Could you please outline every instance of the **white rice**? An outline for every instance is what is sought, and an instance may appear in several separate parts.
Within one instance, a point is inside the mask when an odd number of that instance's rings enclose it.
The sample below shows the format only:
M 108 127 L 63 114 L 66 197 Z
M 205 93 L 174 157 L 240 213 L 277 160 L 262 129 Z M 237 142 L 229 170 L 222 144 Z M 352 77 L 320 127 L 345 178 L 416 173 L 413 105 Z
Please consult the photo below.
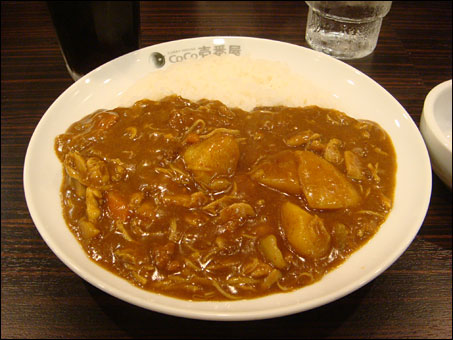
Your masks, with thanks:
M 282 105 L 294 107 L 298 106 L 315 105 L 324 106 L 328 105 L 325 98 L 321 98 L 315 86 L 301 76 L 292 72 L 286 64 L 279 62 L 264 60 L 253 59 L 249 57 L 229 55 L 219 56 L 212 55 L 201 59 L 195 59 L 170 65 L 165 69 L 152 72 L 140 80 L 129 89 L 125 91 L 121 99 L 123 106 L 129 106 L 141 99 L 159 100 L 166 96 L 175 94 L 190 100 L 195 101 L 202 99 L 218 100 L 230 107 L 238 107 L 248 111 L 258 106 L 271 106 Z

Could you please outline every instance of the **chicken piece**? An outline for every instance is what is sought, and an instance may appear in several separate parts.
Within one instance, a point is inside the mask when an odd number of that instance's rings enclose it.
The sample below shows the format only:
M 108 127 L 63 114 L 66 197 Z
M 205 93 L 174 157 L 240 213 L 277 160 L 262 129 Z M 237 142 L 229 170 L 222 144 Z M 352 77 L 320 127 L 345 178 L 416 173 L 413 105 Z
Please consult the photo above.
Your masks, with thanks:
M 165 204 L 170 205 L 175 205 L 184 207 L 188 208 L 192 208 L 201 206 L 207 203 L 209 199 L 203 192 L 196 192 L 192 194 L 167 194 L 163 196 L 163 200 Z
M 241 268 L 241 272 L 242 271 L 244 275 L 249 276 L 253 278 L 262 278 L 268 275 L 272 271 L 272 267 L 266 263 L 262 262 L 255 257 L 256 258 L 253 258 Z
M 96 187 L 101 187 L 109 183 L 110 179 L 109 170 L 108 172 L 107 164 L 102 160 L 96 157 L 90 157 L 86 162 L 88 179 L 90 184 Z
M 339 148 L 342 144 L 341 140 L 335 138 L 331 138 L 333 139 L 330 139 L 326 147 L 323 155 L 326 160 L 330 162 L 335 164 L 339 164 L 342 162 L 343 158 L 339 149 Z
M 80 198 L 85 198 L 86 196 L 86 187 L 77 180 L 73 178 L 69 177 L 68 179 L 72 186 L 74 187 L 76 195 Z
M 134 210 L 138 207 L 139 207 L 145 198 L 145 196 L 143 192 L 137 192 L 132 194 L 129 200 L 129 205 L 128 203 L 129 209 Z
M 348 240 L 350 232 L 349 231 L 346 226 L 342 223 L 336 223 L 333 228 L 333 230 L 332 241 L 336 248 L 342 251 L 345 250 L 348 244 Z
M 273 269 L 266 278 L 264 278 L 262 282 L 262 286 L 264 289 L 268 289 L 275 283 L 282 278 L 283 275 L 280 270 L 276 269 Z
M 263 159 L 252 171 L 250 175 L 251 178 L 264 185 L 291 194 L 300 194 L 302 193 L 298 175 L 298 167 L 297 160 L 293 151 L 283 151 Z
M 315 215 L 314 216 L 307 212 L 296 204 L 289 202 L 285 202 L 281 208 L 281 221 L 283 229 L 289 242 L 296 251 L 296 252 L 302 256 L 314 259 L 327 255 L 330 248 L 331 238 L 325 227 L 322 219 Z
M 93 223 L 97 221 L 97 219 L 101 216 L 102 212 L 100 208 L 97 200 L 101 198 L 102 194 L 99 190 L 89 187 L 86 190 L 86 212 L 89 222 Z
M 99 110 L 94 113 L 92 120 L 93 122 L 93 128 L 88 130 L 89 131 L 98 132 L 102 131 L 107 130 L 111 127 L 116 124 L 119 119 L 119 117 L 118 113 L 114 111 L 104 110 Z
M 223 208 L 220 212 L 220 221 L 225 222 L 235 220 L 244 220 L 250 217 L 255 217 L 256 215 L 254 210 L 249 204 L 240 202 L 242 203 L 234 203 L 227 207 Z
M 152 253 L 156 267 L 161 270 L 165 270 L 169 272 L 173 272 L 177 271 L 180 267 L 180 262 L 174 259 L 175 255 L 176 247 L 175 243 L 170 242 L 158 247 L 152 250 Z
M 90 239 L 94 237 L 100 233 L 99 229 L 95 227 L 94 223 L 88 221 L 84 218 L 82 218 L 82 219 L 78 221 L 78 224 L 81 235 L 85 240 Z
M 350 151 L 345 151 L 344 154 L 346 168 L 347 172 L 347 176 L 353 179 L 359 180 L 363 179 L 363 173 L 362 169 L 363 167 L 359 158 L 356 154 Z
M 143 219 L 152 219 L 156 217 L 157 209 L 156 205 L 153 200 L 147 199 L 149 200 L 144 200 L 141 204 L 137 209 L 136 212 L 138 216 Z
M 87 169 L 86 160 L 81 156 L 79 152 L 70 152 L 65 155 L 63 163 L 67 174 L 72 178 L 78 181 L 87 187 L 88 185 L 86 178 L 87 176 Z
M 202 185 L 210 188 L 211 182 L 215 184 L 215 189 L 218 189 L 218 181 L 214 180 L 217 176 L 226 177 L 230 176 L 234 173 L 240 156 L 239 147 L 234 137 L 226 134 L 215 134 L 207 139 L 195 144 L 190 145 L 183 154 L 183 158 L 186 166 L 192 173 L 196 181 Z M 229 181 L 225 181 L 226 185 L 230 185 Z
M 307 151 L 295 151 L 298 161 L 298 173 L 301 186 L 309 206 L 316 209 L 331 209 L 346 208 L 354 206 L 360 202 L 361 198 L 355 187 L 337 168 L 327 161 L 311 152 Z
M 260 240 L 258 246 L 260 250 L 264 255 L 266 259 L 272 263 L 273 265 L 279 269 L 285 269 L 288 265 L 283 256 L 278 246 L 276 236 L 271 234 Z
M 287 138 L 284 139 L 284 143 L 288 146 L 293 147 L 297 147 L 304 144 L 308 142 L 310 135 L 313 133 L 310 131 L 304 131 L 292 135 Z
M 298 132 L 288 137 L 283 140 L 286 145 L 290 147 L 297 147 L 308 143 L 321 137 L 321 135 L 310 130 L 304 130 L 306 131 Z

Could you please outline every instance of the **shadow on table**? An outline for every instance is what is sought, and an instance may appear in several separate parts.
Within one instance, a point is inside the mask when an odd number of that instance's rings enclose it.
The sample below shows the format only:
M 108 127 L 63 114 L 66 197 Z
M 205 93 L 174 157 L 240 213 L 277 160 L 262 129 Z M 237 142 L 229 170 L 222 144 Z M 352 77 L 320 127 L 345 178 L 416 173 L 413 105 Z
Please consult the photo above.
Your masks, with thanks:
M 319 338 L 328 337 L 344 324 L 354 314 L 359 303 L 368 293 L 373 282 L 357 291 L 339 300 L 312 310 L 288 316 L 263 320 L 234 322 L 206 321 L 189 319 L 171 316 L 151 311 L 126 303 L 107 294 L 88 284 L 86 288 L 110 320 L 132 338 L 195 338 L 199 339 L 228 338 Z
M 429 208 L 423 224 L 418 234 L 418 238 L 433 245 L 441 250 L 451 250 L 452 246 L 451 237 L 452 197 L 450 189 L 443 183 L 437 175 L 433 171 L 432 176 L 432 194 Z

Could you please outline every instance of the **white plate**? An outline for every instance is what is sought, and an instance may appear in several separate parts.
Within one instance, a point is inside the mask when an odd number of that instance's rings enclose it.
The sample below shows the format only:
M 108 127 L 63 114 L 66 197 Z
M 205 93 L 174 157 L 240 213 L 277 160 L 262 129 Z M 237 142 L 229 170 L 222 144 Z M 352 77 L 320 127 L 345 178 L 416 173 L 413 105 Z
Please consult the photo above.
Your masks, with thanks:
M 416 235 L 424 219 L 429 203 L 431 191 L 431 170 L 428 153 L 418 129 L 403 107 L 381 86 L 359 71 L 340 61 L 315 51 L 287 43 L 254 38 L 236 37 L 205 37 L 170 42 L 148 47 L 121 57 L 104 65 L 85 76 L 71 86 L 52 104 L 39 123 L 31 139 L 27 152 L 24 167 L 24 181 L 25 195 L 31 216 L 42 237 L 55 254 L 73 271 L 87 281 L 105 292 L 130 303 L 155 311 L 183 317 L 212 320 L 249 320 L 276 317 L 308 310 L 336 300 L 356 290 L 371 281 L 389 267 L 408 247 Z M 338 109 L 355 118 L 369 119 L 378 122 L 391 136 L 396 150 L 398 166 L 394 206 L 388 218 L 374 237 L 337 269 L 328 274 L 319 282 L 294 292 L 274 295 L 258 299 L 228 302 L 195 302 L 185 301 L 147 292 L 104 270 L 89 259 L 66 225 L 61 212 L 59 192 L 62 178 L 62 167 L 54 152 L 54 138 L 68 128 L 70 124 L 99 108 L 104 108 L 114 101 L 128 88 L 147 73 L 156 69 L 150 57 L 155 51 L 161 53 L 169 63 L 181 61 L 186 57 L 200 57 L 200 51 L 214 51 L 214 46 L 224 44 L 227 51 L 262 59 L 283 61 L 293 70 L 299 72 L 316 84 Z

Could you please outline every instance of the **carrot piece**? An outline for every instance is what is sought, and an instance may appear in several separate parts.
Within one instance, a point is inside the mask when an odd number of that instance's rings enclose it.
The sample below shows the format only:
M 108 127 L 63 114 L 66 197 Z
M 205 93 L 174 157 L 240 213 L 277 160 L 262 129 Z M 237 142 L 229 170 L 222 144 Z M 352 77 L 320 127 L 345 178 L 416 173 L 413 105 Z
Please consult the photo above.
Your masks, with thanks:
M 195 133 L 189 133 L 186 138 L 185 141 L 190 144 L 198 143 L 200 140 L 199 136 Z
M 128 207 L 127 206 L 127 202 L 123 195 L 117 191 L 109 191 L 107 194 L 107 207 L 109 211 L 109 212 L 113 219 L 125 221 L 129 215 Z

